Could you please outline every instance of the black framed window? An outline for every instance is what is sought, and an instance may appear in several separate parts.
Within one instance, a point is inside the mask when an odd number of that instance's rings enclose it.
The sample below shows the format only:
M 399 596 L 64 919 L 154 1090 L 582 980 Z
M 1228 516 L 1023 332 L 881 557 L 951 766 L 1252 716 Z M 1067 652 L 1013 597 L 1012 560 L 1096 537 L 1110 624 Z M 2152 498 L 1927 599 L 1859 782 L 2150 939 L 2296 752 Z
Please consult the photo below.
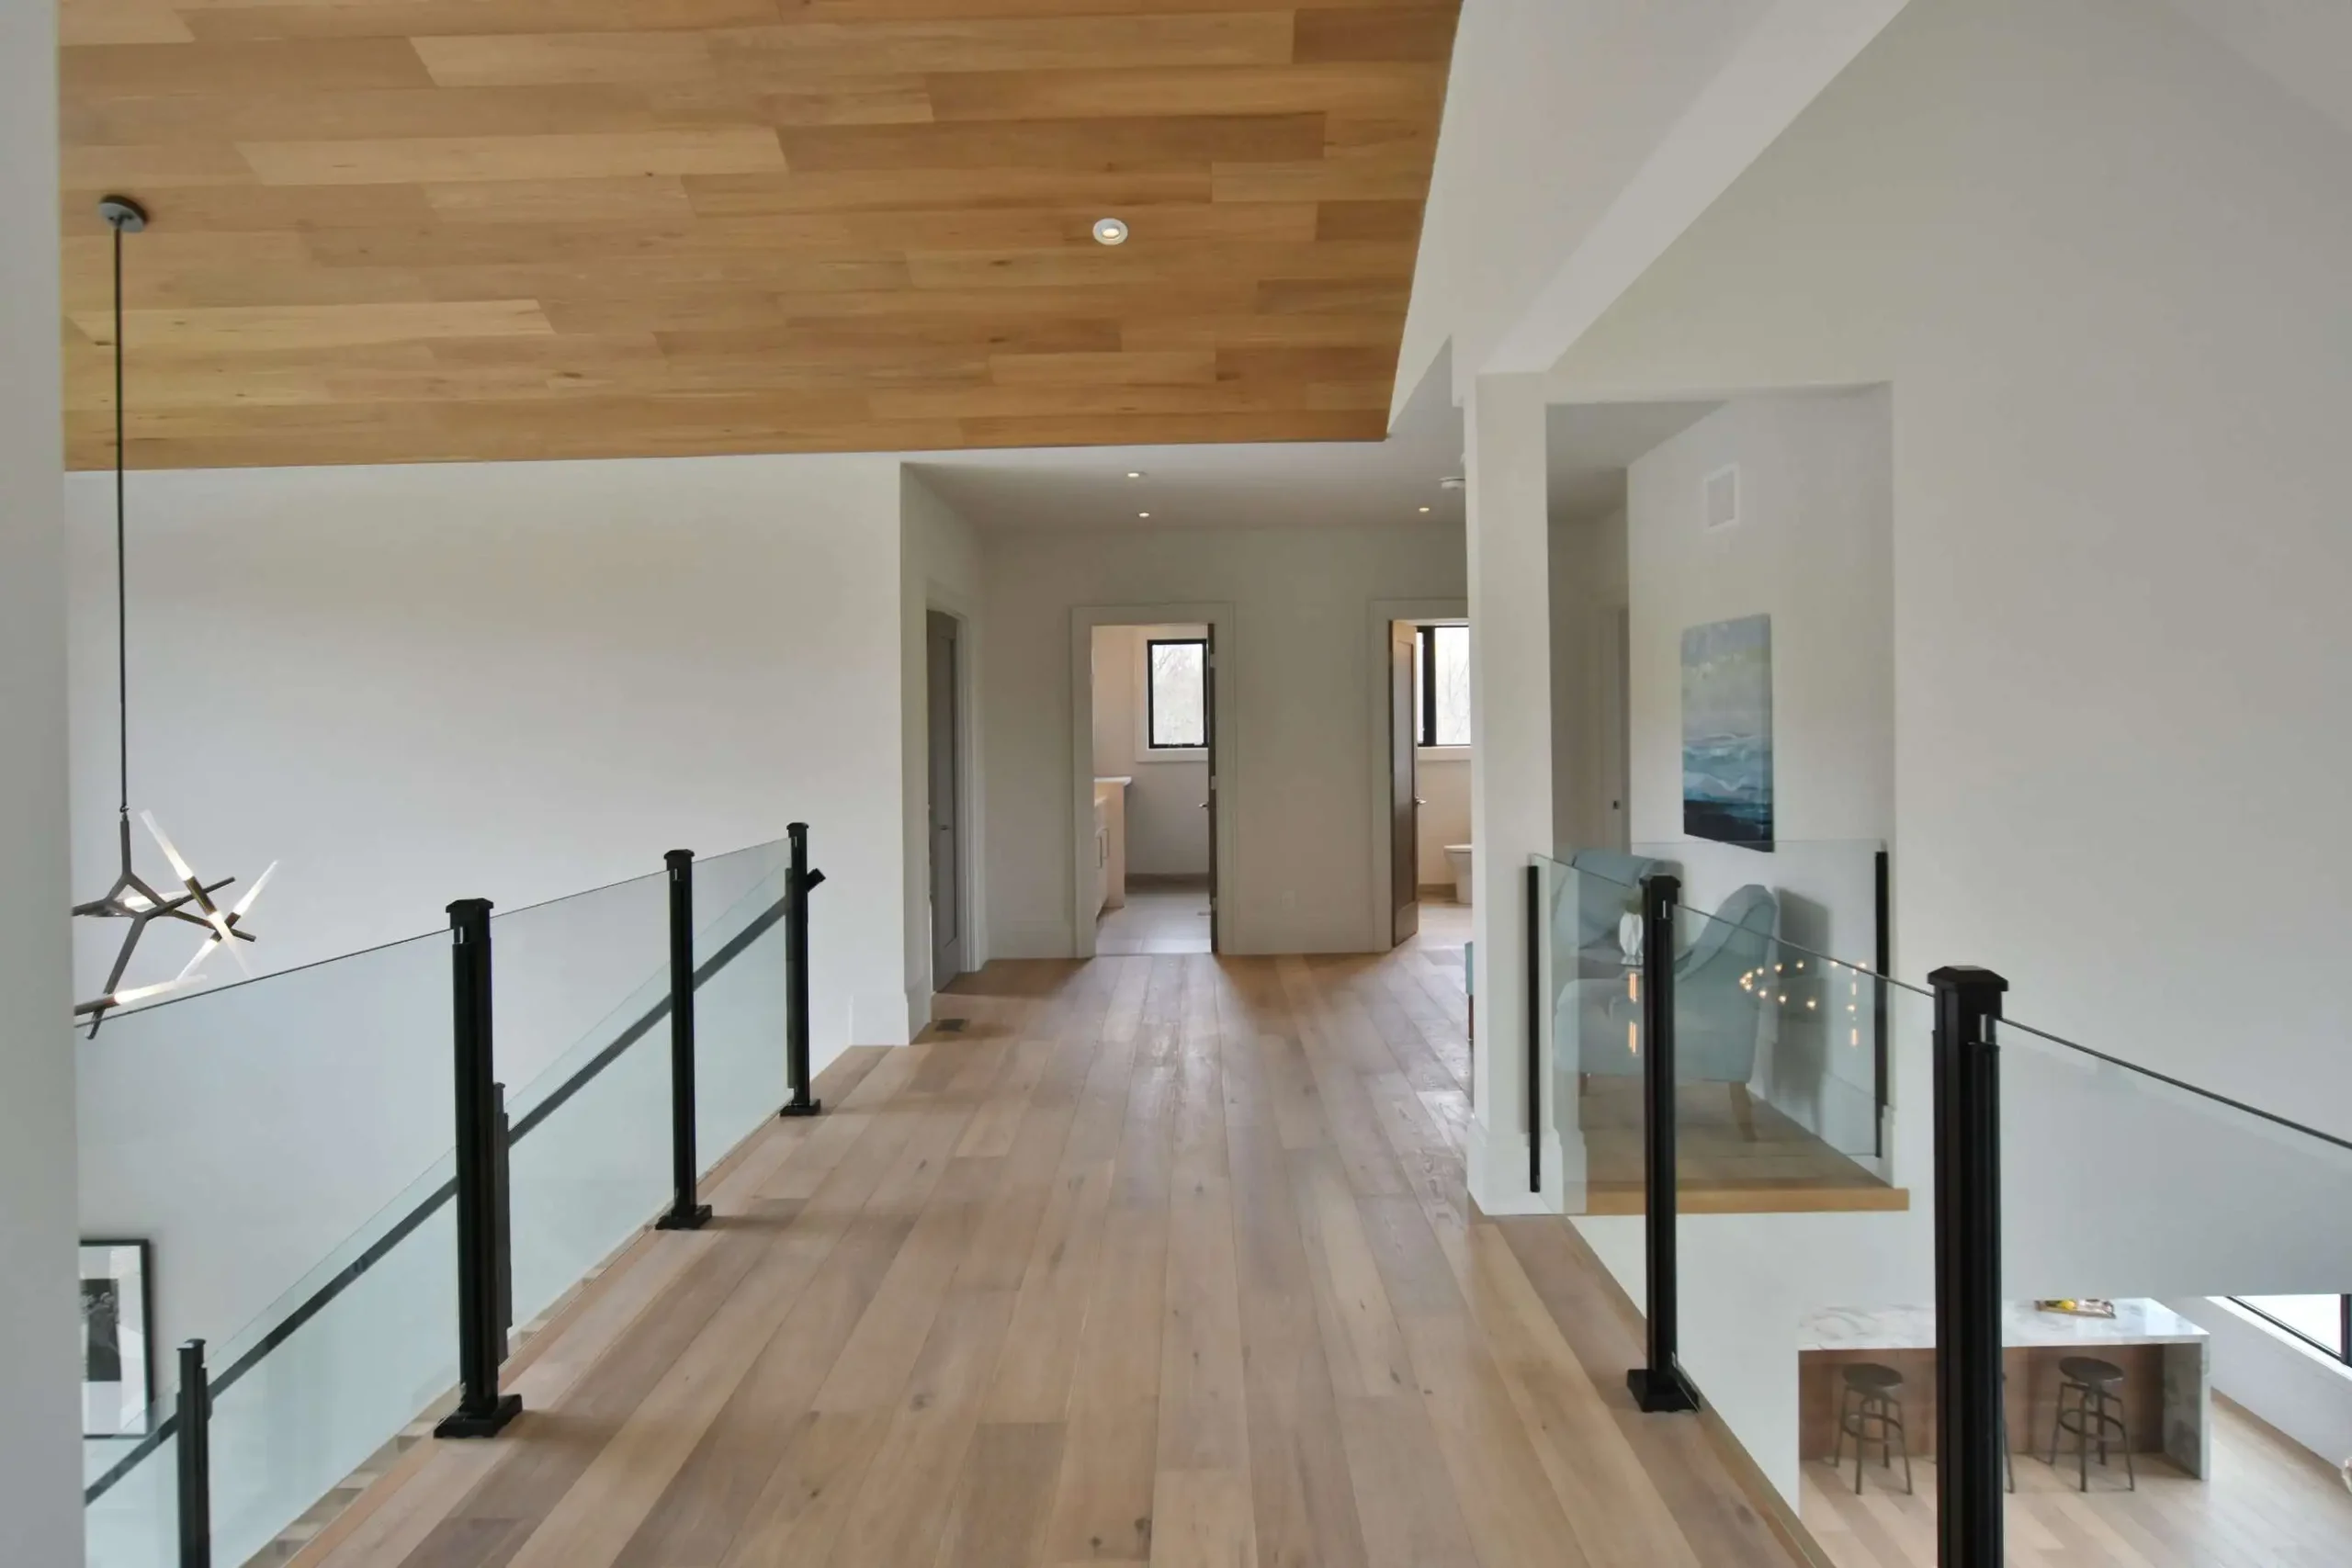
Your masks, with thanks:
M 1207 746 L 1206 712 L 1207 643 L 1205 638 L 1150 639 L 1147 641 L 1147 743 L 1149 750 L 1199 749 Z
M 2309 1344 L 2339 1361 L 2352 1364 L 2352 1294 L 2319 1294 L 2312 1295 L 2236 1296 L 2228 1298 L 2288 1334 Z
M 1416 666 L 1417 744 L 1423 747 L 1463 747 L 1471 744 L 1471 721 L 1468 627 L 1463 625 L 1435 625 L 1417 627 L 1418 656 Z

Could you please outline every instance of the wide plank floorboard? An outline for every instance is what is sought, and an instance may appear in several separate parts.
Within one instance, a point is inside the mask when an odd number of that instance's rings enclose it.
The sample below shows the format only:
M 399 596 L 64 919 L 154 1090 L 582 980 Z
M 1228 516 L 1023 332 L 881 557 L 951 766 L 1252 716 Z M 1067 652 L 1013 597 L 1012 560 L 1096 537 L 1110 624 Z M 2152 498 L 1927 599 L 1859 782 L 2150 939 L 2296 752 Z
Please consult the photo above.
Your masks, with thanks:
M 618 1568 L 1065 1568 L 1098 1564 L 1235 1568 L 1777 1568 L 1792 1561 L 1693 1422 L 1635 1413 L 1621 1382 L 1639 1347 L 1615 1291 L 1564 1222 L 1480 1218 L 1464 1192 L 1461 1145 L 1469 1104 L 1459 948 L 1431 934 L 1385 956 L 1261 959 L 1153 953 L 991 965 L 941 998 L 942 1022 L 907 1050 L 860 1054 L 819 1122 L 771 1123 L 710 1190 L 720 1217 L 708 1232 L 646 1237 L 533 1348 L 532 1409 L 501 1438 L 399 1466 L 300 1560 L 300 1568 L 491 1568 L 543 1562 Z M 1908 1539 L 1911 1522 L 1855 1519 L 1850 1537 Z

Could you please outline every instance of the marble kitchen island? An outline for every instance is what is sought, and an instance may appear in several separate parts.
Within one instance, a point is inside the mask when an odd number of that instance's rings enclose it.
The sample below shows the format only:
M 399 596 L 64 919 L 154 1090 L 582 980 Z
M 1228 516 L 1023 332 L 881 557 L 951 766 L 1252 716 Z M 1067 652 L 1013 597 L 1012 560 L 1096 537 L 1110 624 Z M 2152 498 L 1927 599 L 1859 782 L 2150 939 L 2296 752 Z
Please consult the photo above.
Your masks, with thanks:
M 2067 1356 L 2093 1356 L 2121 1367 L 2134 1453 L 2163 1453 L 2192 1477 L 2211 1474 L 2211 1431 L 2209 1338 L 2205 1330 L 2151 1299 L 2123 1299 L 2113 1319 L 2038 1311 L 2029 1303 L 2007 1303 L 2004 1329 L 2008 1428 L 2016 1459 L 2047 1455 L 2061 1374 L 2057 1363 Z M 1858 1361 L 1883 1363 L 1903 1374 L 1903 1415 L 1915 1459 L 1933 1456 L 1935 1437 L 1935 1324 L 1931 1307 L 1822 1308 L 1801 1322 L 1799 1336 L 1801 1442 L 1807 1460 L 1826 1458 L 1832 1450 L 1841 1368 Z M 2060 1463 L 2071 1467 L 2072 1437 L 2062 1449 Z

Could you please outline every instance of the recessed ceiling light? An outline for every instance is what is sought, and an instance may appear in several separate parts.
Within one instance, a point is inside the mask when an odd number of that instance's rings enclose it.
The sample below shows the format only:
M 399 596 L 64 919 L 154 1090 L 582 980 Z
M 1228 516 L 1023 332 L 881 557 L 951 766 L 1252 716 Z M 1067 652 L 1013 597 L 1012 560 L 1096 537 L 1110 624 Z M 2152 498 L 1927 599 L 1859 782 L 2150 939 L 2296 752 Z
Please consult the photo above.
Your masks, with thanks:
M 1431 510 L 1430 506 L 1423 505 L 1418 509 L 1422 513 L 1429 513 Z
M 1137 513 L 1138 519 L 1148 519 L 1151 515 L 1150 512 L 1145 511 Z
M 1136 480 L 1145 478 L 1144 472 L 1137 470 L 1131 470 L 1126 473 L 1125 477 L 1131 480 Z
M 1114 246 L 1124 243 L 1129 236 L 1128 225 L 1122 220 L 1113 217 L 1104 217 L 1096 220 L 1091 228 L 1092 236 L 1099 243 L 1108 246 Z

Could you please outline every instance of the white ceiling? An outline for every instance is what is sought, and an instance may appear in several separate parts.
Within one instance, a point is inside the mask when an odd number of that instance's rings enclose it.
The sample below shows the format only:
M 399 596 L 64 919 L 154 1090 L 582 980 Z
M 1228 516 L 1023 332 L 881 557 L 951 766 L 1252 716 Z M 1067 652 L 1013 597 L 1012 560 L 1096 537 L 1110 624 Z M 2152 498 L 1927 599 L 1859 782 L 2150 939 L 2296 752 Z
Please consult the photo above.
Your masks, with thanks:
M 1463 494 L 1441 488 L 1440 479 L 1462 472 L 1462 425 L 1443 376 L 1430 376 L 1383 442 L 1289 443 L 965 450 L 910 460 L 943 498 L 982 529 L 1358 526 L 1462 522 Z
M 1549 511 L 1555 521 L 1585 521 L 1623 505 L 1625 471 L 1634 461 L 1722 405 L 1715 402 L 1659 402 L 1552 406 L 1547 412 L 1547 441 Z
M 1376 443 L 1294 443 L 974 450 L 911 459 L 911 465 L 952 505 L 982 529 L 1356 526 L 1462 523 L 1464 492 L 1442 487 L 1441 479 L 1462 473 L 1462 422 L 1442 373 L 1426 378 L 1387 440 Z M 1547 448 L 1551 516 L 1563 521 L 1584 521 L 1623 505 L 1625 470 L 1634 461 L 1721 405 L 1711 400 L 1556 406 L 1547 412 Z

